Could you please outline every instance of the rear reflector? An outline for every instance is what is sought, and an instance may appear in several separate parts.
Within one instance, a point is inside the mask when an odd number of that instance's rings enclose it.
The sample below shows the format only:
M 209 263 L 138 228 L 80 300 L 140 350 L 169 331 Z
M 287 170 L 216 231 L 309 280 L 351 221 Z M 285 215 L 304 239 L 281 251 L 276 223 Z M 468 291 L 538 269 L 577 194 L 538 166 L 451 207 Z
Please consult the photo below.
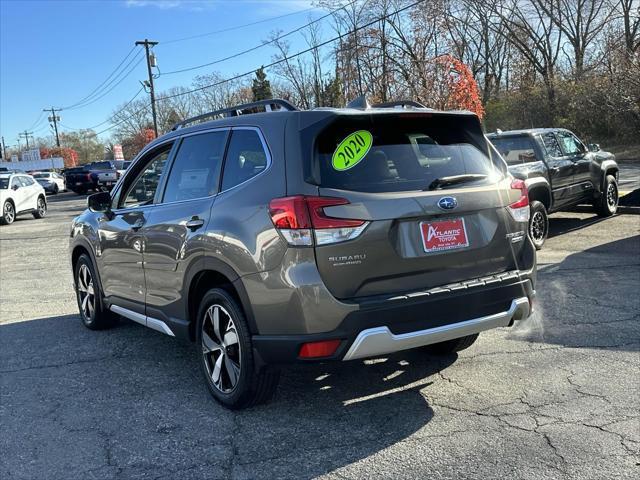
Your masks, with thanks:
M 314 244 L 314 236 L 316 245 L 323 245 L 350 240 L 359 236 L 369 224 L 363 220 L 337 218 L 328 216 L 323 208 L 349 204 L 348 200 L 342 198 L 309 196 L 295 196 L 273 199 L 269 205 L 269 210 L 273 223 L 290 245 L 295 246 L 310 246 Z
M 508 209 L 512 217 L 519 222 L 529 222 L 530 213 L 528 193 L 527 187 L 524 181 L 520 179 L 514 179 L 511 183 L 511 189 L 515 189 L 520 190 L 520 198 L 515 202 L 509 205 Z
M 299 358 L 315 358 L 328 357 L 334 354 L 341 342 L 341 340 L 332 340 L 313 342 L 306 343 L 301 346 L 299 354 Z

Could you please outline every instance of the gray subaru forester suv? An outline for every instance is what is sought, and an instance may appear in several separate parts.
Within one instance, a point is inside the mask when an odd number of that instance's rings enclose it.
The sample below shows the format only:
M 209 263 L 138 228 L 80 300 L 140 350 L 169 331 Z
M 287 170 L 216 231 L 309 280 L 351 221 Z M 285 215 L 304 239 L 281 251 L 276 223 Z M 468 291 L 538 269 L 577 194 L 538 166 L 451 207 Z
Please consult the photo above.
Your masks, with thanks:
M 535 293 L 535 250 L 527 234 L 529 206 L 525 183 L 509 176 L 503 161 L 491 152 L 476 115 L 466 112 L 439 112 L 410 101 L 302 111 L 283 100 L 269 100 L 238 106 L 189 119 L 144 148 L 112 191 L 89 196 L 88 209 L 72 222 L 70 248 L 77 300 L 83 324 L 92 329 L 107 328 L 122 316 L 163 333 L 195 342 L 206 383 L 213 397 L 229 408 L 241 408 L 268 401 L 276 388 L 280 365 L 296 362 L 355 360 L 431 345 L 429 352 L 455 352 L 470 346 L 482 330 L 513 325 L 529 318 Z

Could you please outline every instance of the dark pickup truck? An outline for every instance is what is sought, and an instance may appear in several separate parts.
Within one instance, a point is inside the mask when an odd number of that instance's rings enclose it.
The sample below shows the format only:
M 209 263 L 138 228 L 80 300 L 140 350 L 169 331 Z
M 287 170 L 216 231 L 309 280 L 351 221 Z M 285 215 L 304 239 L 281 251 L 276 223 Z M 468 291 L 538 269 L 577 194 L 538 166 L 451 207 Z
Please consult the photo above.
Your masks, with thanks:
M 81 195 L 86 193 L 90 190 L 96 191 L 107 190 L 111 189 L 116 182 L 119 176 L 117 172 L 116 165 L 111 161 L 98 161 L 79 167 L 69 169 L 64 172 L 67 188 L 72 190 L 76 193 Z
M 548 214 L 579 204 L 590 203 L 599 216 L 609 216 L 616 213 L 618 204 L 618 167 L 613 154 L 601 150 L 598 144 L 591 144 L 587 146 L 571 132 L 565 129 L 538 128 L 534 129 L 506 131 L 498 131 L 487 136 L 508 164 L 510 173 L 515 177 L 524 180 L 528 188 L 531 210 L 529 229 L 531 238 L 537 249 L 541 248 L 548 234 Z

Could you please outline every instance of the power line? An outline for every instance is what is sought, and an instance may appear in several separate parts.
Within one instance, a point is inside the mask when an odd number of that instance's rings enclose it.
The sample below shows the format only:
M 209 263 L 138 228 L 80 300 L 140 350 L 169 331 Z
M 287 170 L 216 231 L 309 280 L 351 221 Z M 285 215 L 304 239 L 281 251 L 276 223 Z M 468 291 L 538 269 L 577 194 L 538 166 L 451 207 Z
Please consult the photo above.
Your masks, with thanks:
M 66 107 L 62 107 L 62 109 L 70 109 L 75 107 L 83 103 L 95 94 L 106 82 L 116 73 L 129 57 L 135 49 L 135 45 L 125 56 L 122 60 L 117 66 L 106 78 L 103 82 L 102 82 L 93 90 L 86 96 L 77 102 L 71 105 Z
M 309 48 L 298 52 L 280 59 L 269 64 L 242 74 L 237 75 L 227 79 L 200 87 L 171 95 L 161 97 L 156 100 L 165 100 L 189 94 L 200 91 L 232 81 L 255 73 L 262 68 L 266 69 L 282 63 L 334 42 L 346 36 L 375 24 L 382 20 L 393 16 L 401 12 L 414 7 L 426 1 L 427 0 L 419 0 L 415 2 L 386 15 L 379 17 L 372 21 L 341 34 L 331 39 Z
M 28 128 L 28 130 L 32 130 L 36 128 L 41 122 L 43 118 L 44 114 L 45 113 L 41 111 L 38 117 L 31 127 Z
M 224 29 L 194 35 L 186 37 L 179 38 L 162 42 L 163 45 L 171 44 L 183 41 L 200 38 L 217 34 L 224 33 L 264 23 L 307 12 L 315 9 L 315 7 L 311 7 L 306 9 L 277 16 L 249 23 L 226 28 Z
M 124 123 L 130 119 L 134 116 L 150 108 L 150 105 L 145 105 L 140 109 L 134 112 L 130 115 L 119 121 L 113 124 L 109 127 L 100 131 L 95 133 L 95 136 L 97 136 L 120 125 Z
M 108 123 L 112 121 L 113 115 L 106 120 L 102 122 L 92 126 L 84 128 L 72 128 L 64 125 L 62 126 L 68 130 L 74 131 L 85 130 L 92 130 L 103 125 Z M 134 95 L 120 110 L 122 111 L 126 109 L 138 96 L 144 89 L 142 86 Z
M 86 102 L 82 104 L 77 104 L 73 107 L 64 107 L 60 110 L 71 110 L 83 108 L 92 104 L 96 102 L 106 96 L 125 80 L 138 66 L 144 60 L 144 56 L 139 53 L 130 60 L 125 67 L 125 69 L 130 66 L 133 61 L 138 60 L 126 73 L 118 79 L 116 75 L 109 83 L 110 88 L 108 90 L 100 92 L 99 96 L 93 98 Z M 117 80 L 115 84 L 112 83 Z
M 162 73 L 162 75 L 168 75 L 186 72 L 214 65 L 246 54 L 272 44 L 282 39 L 300 31 L 331 16 L 340 10 L 345 8 L 357 2 L 359 0 L 353 0 L 306 24 L 296 28 L 268 41 L 247 49 L 228 56 L 211 62 L 190 67 Z
M 189 94 L 226 83 L 253 74 L 261 68 L 269 68 L 334 42 L 346 36 L 375 24 L 380 21 L 391 17 L 425 2 L 427 0 L 420 0 L 385 15 L 378 17 L 372 21 L 348 31 L 319 44 L 283 58 L 261 67 L 242 74 L 237 75 L 227 79 L 207 85 L 175 94 L 157 98 L 156 101 L 166 100 Z M 138 114 L 149 109 L 150 105 L 147 105 L 136 111 L 107 128 L 95 133 L 96 136 L 112 129 L 124 123 Z

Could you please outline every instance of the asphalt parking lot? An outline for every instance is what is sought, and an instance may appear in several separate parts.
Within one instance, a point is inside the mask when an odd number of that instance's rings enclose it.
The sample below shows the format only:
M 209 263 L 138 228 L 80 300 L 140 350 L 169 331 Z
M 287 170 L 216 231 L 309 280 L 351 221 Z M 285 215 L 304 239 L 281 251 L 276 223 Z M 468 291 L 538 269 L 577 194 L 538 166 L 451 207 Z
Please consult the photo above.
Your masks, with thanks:
M 551 237 L 539 255 L 538 311 L 529 326 L 518 330 L 502 329 L 484 333 L 474 346 L 456 356 L 436 358 L 414 350 L 371 361 L 296 367 L 284 371 L 276 398 L 269 405 L 235 413 L 220 408 L 209 396 L 200 374 L 192 346 L 124 320 L 113 330 L 98 332 L 86 330 L 78 319 L 67 252 L 69 222 L 84 206 L 84 199 L 69 193 L 51 198 L 49 217 L 39 221 L 26 216 L 0 231 L 0 479 L 205 478 L 573 478 L 578 479 L 639 478 L 640 467 L 640 215 L 619 215 L 603 221 L 587 210 L 557 214 L 551 219 Z

